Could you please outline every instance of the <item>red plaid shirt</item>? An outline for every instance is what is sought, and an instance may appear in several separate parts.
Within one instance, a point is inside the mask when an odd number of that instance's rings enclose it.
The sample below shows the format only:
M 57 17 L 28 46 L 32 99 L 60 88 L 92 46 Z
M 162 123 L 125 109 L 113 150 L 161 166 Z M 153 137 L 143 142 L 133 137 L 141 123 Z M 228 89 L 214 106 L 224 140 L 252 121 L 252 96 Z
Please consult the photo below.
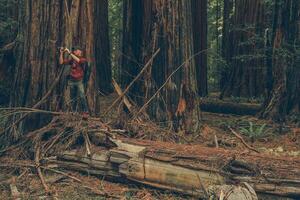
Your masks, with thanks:
M 76 61 L 72 59 L 68 59 L 64 60 L 63 64 L 71 65 L 71 68 L 70 75 L 73 80 L 82 80 L 84 76 L 84 71 L 85 63 L 88 61 L 84 58 L 80 58 L 80 60 L 81 61 L 77 62 Z

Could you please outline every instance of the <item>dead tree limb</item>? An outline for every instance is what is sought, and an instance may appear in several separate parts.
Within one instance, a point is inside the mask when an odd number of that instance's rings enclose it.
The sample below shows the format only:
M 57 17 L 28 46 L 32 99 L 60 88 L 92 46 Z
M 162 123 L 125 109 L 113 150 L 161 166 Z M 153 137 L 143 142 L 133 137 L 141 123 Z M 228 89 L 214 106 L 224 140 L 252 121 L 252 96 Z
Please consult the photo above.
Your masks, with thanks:
M 137 117 L 140 113 L 144 111 L 151 102 L 160 92 L 167 84 L 174 75 L 175 74 L 184 66 L 185 66 L 186 63 L 191 61 L 196 56 L 203 53 L 204 52 L 208 50 L 209 49 L 205 49 L 205 50 L 200 51 L 191 56 L 180 65 L 167 77 L 165 81 L 158 89 L 149 99 L 139 110 L 133 117 L 133 119 Z
M 104 113 L 105 116 L 114 106 L 115 106 L 117 102 L 123 98 L 124 96 L 129 90 L 136 81 L 140 78 L 150 65 L 151 65 L 152 61 L 160 51 L 160 49 L 158 49 L 152 56 L 140 72 L 132 81 L 126 88 L 120 96 L 119 94 L 119 96 L 112 104 Z
M 245 147 L 252 151 L 257 152 L 255 153 L 260 153 L 260 152 L 246 143 L 242 137 L 243 136 L 241 136 L 235 131 L 230 127 L 228 127 L 231 132 L 242 142 Z
M 48 185 L 47 185 L 41 170 L 40 163 L 40 141 L 37 141 L 35 147 L 35 163 L 38 175 L 45 190 L 46 194 L 50 194 L 50 191 Z
M 16 40 L 14 40 L 14 41 L 10 43 L 5 45 L 1 50 L 0 48 L 0 53 L 4 53 L 8 52 L 13 51 L 13 50 L 16 45 Z
M 40 107 L 44 102 L 51 94 L 58 83 L 64 71 L 64 69 L 62 69 L 59 73 L 58 75 L 53 82 L 49 89 L 46 93 L 37 103 L 32 106 L 32 109 L 36 109 Z M 12 126 L 16 125 L 25 119 L 30 113 L 27 113 L 25 114 L 15 121 L 13 121 L 11 126 L 7 127 L 1 134 L 0 132 L 0 135 L 5 132 L 9 130 Z
M 219 148 L 209 148 L 198 145 L 180 145 L 168 143 L 129 139 L 125 139 L 118 140 L 113 140 L 117 147 L 112 149 L 96 151 L 90 158 L 77 151 L 68 151 L 58 156 L 58 160 L 53 162 L 64 168 L 112 178 L 117 180 L 122 177 L 130 180 L 159 188 L 202 197 L 208 196 L 203 189 L 204 188 L 208 191 L 212 188 L 230 184 L 246 182 L 254 188 L 257 193 L 262 193 L 292 197 L 300 195 L 300 162 L 295 158 L 288 158 L 282 157 L 278 158 L 262 154 L 251 154 L 239 156 L 239 152 L 229 151 Z M 199 178 L 203 186 L 199 187 Z

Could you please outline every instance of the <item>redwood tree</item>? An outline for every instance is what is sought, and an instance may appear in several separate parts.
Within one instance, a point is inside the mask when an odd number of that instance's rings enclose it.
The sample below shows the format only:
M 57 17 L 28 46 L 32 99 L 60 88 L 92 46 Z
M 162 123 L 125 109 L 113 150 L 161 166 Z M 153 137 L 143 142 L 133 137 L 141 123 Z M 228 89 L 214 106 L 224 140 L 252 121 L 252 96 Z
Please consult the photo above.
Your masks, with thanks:
M 191 0 L 147 0 L 143 1 L 125 0 L 124 15 L 123 54 L 123 66 L 122 64 L 124 78 L 123 85 L 128 84 L 140 71 L 143 66 L 157 49 L 161 49 L 159 53 L 154 59 L 149 68 L 142 78 L 138 81 L 130 92 L 130 96 L 140 105 L 144 103 L 166 82 L 165 86 L 151 103 L 148 107 L 148 113 L 157 120 L 169 120 L 176 128 L 178 125 L 178 119 L 182 117 L 187 129 L 195 128 L 191 125 L 195 123 L 190 119 L 195 119 L 195 112 L 197 108 L 195 97 L 195 88 L 192 87 L 195 80 L 194 71 L 193 59 L 189 59 L 193 53 L 192 44 L 193 39 L 191 27 L 192 23 L 191 18 Z M 168 79 L 169 75 L 181 65 L 181 68 Z
M 10 86 L 12 83 L 12 70 L 15 63 L 13 56 L 13 51 L 15 44 L 15 40 L 17 32 L 18 10 L 18 1 L 1 0 L 0 3 L 0 105 L 7 105 L 9 102 L 9 98 Z
M 289 0 L 285 1 L 277 0 L 275 6 L 274 25 L 273 60 L 272 70 L 273 80 L 272 90 L 269 97 L 267 98 L 261 113 L 261 116 L 265 118 L 270 118 L 279 121 L 284 121 L 287 114 L 291 114 L 298 115 L 298 122 L 299 120 L 300 98 L 300 71 L 299 67 L 300 63 L 299 51 L 300 39 L 300 8 L 298 0 Z
M 111 67 L 110 48 L 109 30 L 108 19 L 108 0 L 103 0 L 99 1 L 95 0 L 94 3 L 94 36 L 95 48 L 95 63 L 97 68 L 99 84 L 99 88 L 102 93 L 107 94 L 112 92 L 111 79 L 112 81 L 112 71 Z
M 233 1 L 231 0 L 224 0 L 223 3 L 224 7 L 223 8 L 223 18 L 222 37 L 222 46 L 221 51 L 222 57 L 224 60 L 226 64 L 221 67 L 220 68 L 220 79 L 219 83 L 221 92 L 223 90 L 224 90 L 226 83 L 229 82 L 229 63 L 231 62 L 232 52 L 231 48 L 232 49 L 230 40 L 231 20 L 230 14 L 232 13 L 233 5 Z
M 192 0 L 192 6 L 193 28 L 193 41 L 195 60 L 196 72 L 197 80 L 198 94 L 201 96 L 205 96 L 208 94 L 207 75 L 207 32 L 208 28 L 207 21 L 207 0 Z
M 221 97 L 226 96 L 251 97 L 258 97 L 264 94 L 264 85 L 262 82 L 265 69 L 264 62 L 264 39 L 265 21 L 264 0 L 236 0 L 234 6 L 234 12 L 231 21 L 229 18 L 231 5 L 230 1 L 224 3 L 224 24 L 223 47 L 222 54 L 229 68 L 225 67 L 226 71 L 221 74 L 225 77 L 220 78 L 223 85 Z
M 110 65 L 109 54 L 109 48 L 106 42 L 108 41 L 107 23 L 107 1 L 96 2 L 92 0 L 76 0 L 62 1 L 58 0 L 48 1 L 39 1 L 29 0 L 24 2 L 24 9 L 20 10 L 19 30 L 17 38 L 16 53 L 15 57 L 16 63 L 14 70 L 14 81 L 10 101 L 11 106 L 18 106 L 31 107 L 37 104 L 47 92 L 51 91 L 51 94 L 43 104 L 38 107 L 51 110 L 67 110 L 70 99 L 68 90 L 66 90 L 66 76 L 69 72 L 69 67 L 58 66 L 58 47 L 62 46 L 66 46 L 70 48 L 75 45 L 80 45 L 83 49 L 92 69 L 92 73 L 87 88 L 87 95 L 88 103 L 92 113 L 98 114 L 99 110 L 98 91 L 100 87 L 101 78 L 100 71 L 104 71 L 108 74 L 108 78 L 103 81 L 108 82 Z M 60 70 L 65 70 L 59 81 L 56 85 L 55 79 L 61 75 Z M 95 24 L 102 27 L 103 31 L 99 36 L 99 30 L 95 28 Z M 99 17 L 105 16 L 103 20 L 98 20 Z M 97 51 L 101 47 L 101 52 Z

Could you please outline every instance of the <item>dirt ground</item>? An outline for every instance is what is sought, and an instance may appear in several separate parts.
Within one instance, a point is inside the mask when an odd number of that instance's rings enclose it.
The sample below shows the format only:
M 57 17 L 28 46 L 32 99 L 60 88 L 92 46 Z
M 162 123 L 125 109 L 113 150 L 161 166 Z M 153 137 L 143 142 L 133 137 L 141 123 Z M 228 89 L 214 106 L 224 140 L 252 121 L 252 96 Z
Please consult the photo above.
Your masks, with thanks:
M 229 126 L 236 131 L 250 145 L 260 151 L 270 153 L 276 155 L 300 156 L 300 129 L 296 124 L 288 123 L 278 124 L 268 120 L 263 120 L 253 116 L 243 116 L 227 114 L 221 114 L 205 112 L 200 112 L 200 127 L 198 131 L 191 134 L 186 134 L 180 131 L 177 134 L 179 135 L 178 140 L 174 141 L 170 137 L 170 141 L 178 143 L 193 144 L 199 144 L 210 147 L 215 147 L 215 134 L 219 143 L 219 147 L 227 149 L 235 149 L 242 150 L 246 148 L 241 142 L 228 128 Z M 116 98 L 116 94 L 111 95 L 103 98 L 101 104 L 101 110 L 104 111 L 111 105 L 112 101 Z M 117 121 L 118 117 L 118 108 L 109 114 L 109 121 Z M 160 137 L 152 137 L 144 137 L 147 139 L 157 139 Z M 152 133 L 158 135 L 160 133 Z M 165 136 L 162 140 L 166 140 Z M 255 100 L 254 103 L 258 103 Z
M 294 124 L 277 124 L 273 122 L 259 119 L 252 116 L 242 116 L 219 114 L 202 112 L 201 115 L 201 125 L 198 131 L 194 133 L 186 134 L 182 131 L 178 131 L 176 139 L 170 136 L 170 142 L 174 142 L 186 144 L 199 144 L 210 147 L 216 148 L 216 140 L 220 148 L 240 150 L 243 151 L 247 150 L 246 146 L 227 128 L 230 127 L 243 137 L 246 143 L 259 151 L 275 155 L 282 155 L 300 157 L 300 129 Z M 115 183 L 108 180 L 104 180 L 103 177 L 96 177 L 85 174 L 72 173 L 71 175 L 81 180 L 81 183 L 67 177 L 53 173 L 45 173 L 46 182 L 51 186 L 51 191 L 55 191 L 54 195 L 59 199 L 100 199 L 138 199 L 142 200 L 159 199 L 193 199 L 193 197 L 176 194 L 169 192 L 130 183 Z M 26 169 L 7 170 L 1 169 L 0 174 L 0 199 L 18 199 L 12 196 L 11 191 L 11 186 L 16 186 L 21 195 L 22 199 L 49 199 L 45 193 L 39 178 L 34 172 Z M 103 97 L 101 103 L 101 111 L 104 112 L 111 104 L 117 95 L 113 94 L 107 97 Z M 118 117 L 118 106 L 107 117 L 107 121 L 115 121 Z M 166 140 L 167 137 L 158 137 L 159 133 L 152 133 L 153 135 L 144 136 L 145 139 Z M 259 197 L 262 199 L 272 199 L 272 197 Z
M 109 181 L 103 180 L 103 177 L 97 177 L 74 173 L 69 174 L 83 181 L 80 183 L 69 178 L 51 173 L 46 173 L 45 177 L 47 185 L 51 185 L 51 191 L 55 191 L 53 195 L 58 199 L 71 200 L 80 200 L 84 199 L 91 200 L 118 199 L 131 200 L 138 199 L 142 200 L 157 199 L 192 199 L 186 196 L 175 195 L 169 192 L 156 190 L 152 188 L 146 188 L 142 186 L 134 185 L 130 183 L 126 184 L 114 183 Z M 3 170 L 0 176 L 0 199 L 16 199 L 11 194 L 10 186 L 15 185 L 18 189 L 21 195 L 22 199 L 53 199 L 46 195 L 38 177 L 34 174 L 30 172 L 25 172 L 20 176 L 13 176 L 10 174 L 3 175 Z

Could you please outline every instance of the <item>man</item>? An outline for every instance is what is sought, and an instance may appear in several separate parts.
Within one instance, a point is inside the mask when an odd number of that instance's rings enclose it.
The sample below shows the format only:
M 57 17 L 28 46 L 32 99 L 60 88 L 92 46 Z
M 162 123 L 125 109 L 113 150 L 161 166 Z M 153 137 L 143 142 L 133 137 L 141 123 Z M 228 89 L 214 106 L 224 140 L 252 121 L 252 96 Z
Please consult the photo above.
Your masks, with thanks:
M 87 60 L 83 57 L 83 53 L 81 49 L 78 47 L 74 47 L 72 53 L 69 49 L 65 48 L 60 48 L 60 52 L 59 63 L 61 65 L 71 65 L 70 74 L 68 80 L 68 86 L 70 89 L 70 95 L 72 102 L 72 111 L 76 111 L 77 102 L 78 96 L 81 104 L 81 108 L 83 112 L 83 119 L 87 119 L 89 115 L 88 112 L 88 106 L 83 84 L 83 79 L 84 75 L 87 65 Z M 70 59 L 64 59 L 64 53 L 66 52 L 70 55 Z

